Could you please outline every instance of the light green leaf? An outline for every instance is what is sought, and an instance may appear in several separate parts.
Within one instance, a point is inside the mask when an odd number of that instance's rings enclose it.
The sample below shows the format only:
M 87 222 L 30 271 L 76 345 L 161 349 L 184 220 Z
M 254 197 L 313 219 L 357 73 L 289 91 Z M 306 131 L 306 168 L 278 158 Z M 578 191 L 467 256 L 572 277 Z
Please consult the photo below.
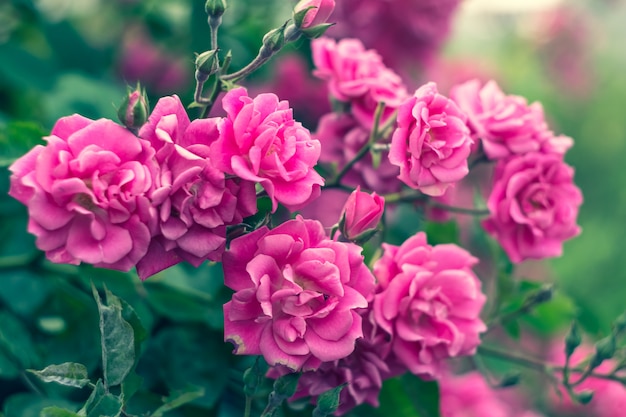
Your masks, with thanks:
M 65 409 L 74 410 L 78 408 L 74 403 L 62 399 L 48 398 L 44 397 L 38 394 L 30 393 L 20 393 L 11 396 L 5 400 L 3 410 L 6 417 L 40 417 L 42 411 L 46 408 L 54 406 Z
M 51 407 L 47 407 L 42 410 L 39 417 L 80 417 L 78 413 L 59 407 L 53 406 Z
M 150 417 L 162 417 L 164 413 L 172 410 L 203 396 L 204 396 L 205 392 L 204 388 L 191 386 L 184 390 L 174 392 L 168 397 L 164 399 L 164 404 L 155 411 Z
M 81 416 L 92 417 L 117 417 L 120 415 L 122 408 L 122 402 L 120 398 L 107 392 L 101 380 L 98 381 L 90 396 L 82 409 L 77 413 Z
M 135 364 L 135 351 L 134 332 L 132 326 L 122 318 L 122 305 L 119 299 L 107 290 L 106 295 L 108 306 L 104 305 L 95 287 L 92 287 L 94 297 L 97 303 L 100 317 L 100 324 L 102 355 L 102 363 L 104 374 L 104 383 L 106 387 L 109 387 L 121 384 L 126 376 L 131 370 Z
M 34 374 L 45 382 L 55 382 L 62 385 L 81 388 L 89 383 L 87 368 L 83 364 L 67 362 L 59 365 L 51 365 L 39 371 L 30 369 L 28 371 Z

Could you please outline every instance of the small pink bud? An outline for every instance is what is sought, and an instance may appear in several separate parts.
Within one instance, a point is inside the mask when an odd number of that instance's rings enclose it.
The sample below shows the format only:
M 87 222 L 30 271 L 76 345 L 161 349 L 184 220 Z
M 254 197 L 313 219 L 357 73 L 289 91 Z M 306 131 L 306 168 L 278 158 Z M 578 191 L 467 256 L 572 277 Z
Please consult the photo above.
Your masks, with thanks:
M 294 7 L 294 18 L 296 26 L 300 29 L 306 29 L 326 23 L 335 7 L 335 0 L 302 0 Z
M 344 206 L 340 222 L 340 229 L 345 238 L 349 240 L 354 240 L 359 238 L 359 236 L 375 229 L 380 221 L 384 210 L 384 198 L 374 193 L 370 194 L 361 191 L 359 186 L 348 198 Z
M 137 88 L 127 94 L 118 110 L 118 117 L 121 123 L 130 130 L 135 130 L 141 127 L 148 120 L 149 108 L 148 101 L 144 90 L 138 85 Z

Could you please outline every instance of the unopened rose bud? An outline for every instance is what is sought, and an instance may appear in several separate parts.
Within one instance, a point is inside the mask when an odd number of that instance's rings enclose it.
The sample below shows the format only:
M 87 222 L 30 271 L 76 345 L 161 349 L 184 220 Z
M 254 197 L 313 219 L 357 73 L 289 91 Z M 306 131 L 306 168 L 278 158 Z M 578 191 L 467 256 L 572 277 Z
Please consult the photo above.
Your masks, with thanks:
M 219 59 L 217 55 L 217 50 L 211 50 L 202 53 L 197 56 L 195 61 L 196 71 L 196 79 L 199 81 L 205 81 L 212 75 L 216 73 L 219 69 Z
M 567 357 L 570 357 L 578 346 L 580 346 L 582 339 L 580 332 L 578 328 L 578 325 L 574 322 L 571 327 L 570 330 L 565 339 L 565 353 Z
M 270 57 L 277 52 L 284 46 L 285 42 L 285 38 L 284 34 L 285 26 L 280 27 L 272 30 L 266 34 L 263 38 L 263 44 L 261 48 L 260 55 L 265 59 Z
M 294 21 L 296 26 L 300 29 L 306 29 L 325 24 L 335 8 L 335 0 L 302 0 L 294 7 Z
M 147 98 L 144 90 L 139 86 L 134 90 L 129 92 L 124 99 L 118 109 L 118 117 L 121 123 L 130 130 L 136 130 L 145 124 L 148 118 L 149 112 L 149 107 Z
M 589 390 L 584 390 L 574 396 L 579 403 L 584 405 L 590 403 L 593 398 L 593 396 L 594 392 Z
M 207 14 L 208 14 L 210 18 L 220 18 L 224 13 L 227 7 L 226 0 L 207 0 L 205 6 L 205 10 Z
M 613 335 L 611 335 L 603 339 L 602 339 L 595 344 L 596 351 L 591 361 L 590 366 L 592 369 L 598 366 L 605 360 L 610 359 L 614 356 L 616 349 L 616 341 Z
M 362 236 L 367 234 L 370 238 L 375 231 L 382 217 L 384 210 L 384 198 L 374 193 L 371 194 L 361 191 L 359 186 L 348 198 L 344 206 L 339 224 L 339 228 L 344 237 L 349 240 L 357 240 Z

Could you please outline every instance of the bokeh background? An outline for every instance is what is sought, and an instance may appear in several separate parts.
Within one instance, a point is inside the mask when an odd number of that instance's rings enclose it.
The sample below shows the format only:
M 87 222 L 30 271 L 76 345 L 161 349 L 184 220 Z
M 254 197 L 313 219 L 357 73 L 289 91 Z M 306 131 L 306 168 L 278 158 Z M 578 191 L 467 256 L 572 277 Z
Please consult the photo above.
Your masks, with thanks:
M 130 299 L 149 326 L 163 326 L 167 330 L 152 347 L 162 359 L 181 348 L 196 356 L 193 342 L 225 355 L 219 336 L 222 297 L 201 298 L 219 286 L 219 271 L 208 271 L 209 280 L 193 281 L 211 267 L 195 272 L 180 266 L 142 290 L 136 278 L 114 272 L 56 267 L 42 262 L 26 229 L 26 210 L 8 196 L 8 164 L 47 134 L 57 118 L 77 112 L 90 118 L 114 118 L 127 86 L 141 80 L 153 103 L 162 95 L 179 94 L 184 103 L 192 103 L 194 54 L 209 49 L 210 40 L 203 0 L 0 0 L 0 341 L 22 336 L 33 346 L 32 365 L 66 357 L 54 347 L 73 342 L 87 362 L 92 336 L 83 337 L 81 319 L 93 318 L 93 308 L 73 287 L 85 288 L 84 274 Z M 337 26 L 328 33 L 334 36 L 361 36 L 368 47 L 378 47 L 386 62 L 404 76 L 410 89 L 434 79 L 445 93 L 452 84 L 476 77 L 497 80 L 504 91 L 542 102 L 553 129 L 576 140 L 566 159 L 576 170 L 576 181 L 586 197 L 580 213 L 581 236 L 565 244 L 564 257 L 546 262 L 527 262 L 516 273 L 527 280 L 556 281 L 561 292 L 572 298 L 576 316 L 589 334 L 605 335 L 612 320 L 626 308 L 626 28 L 626 1 L 620 0 L 457 0 L 379 0 L 371 11 L 364 8 L 367 1 L 338 0 Z M 330 109 L 323 89 L 310 75 L 310 47 L 303 39 L 287 47 L 272 62 L 244 83 L 252 92 L 271 91 L 291 102 L 297 117 L 313 130 L 318 117 Z M 233 52 L 233 68 L 240 68 L 255 56 L 264 33 L 288 19 L 294 2 L 283 0 L 231 0 L 220 34 L 220 47 Z M 0 348 L 0 402 L 32 383 L 12 369 Z M 196 333 L 168 325 L 186 320 L 214 331 L 218 341 L 194 340 Z M 191 292 L 197 296 L 198 306 L 183 306 Z M 74 303 L 72 315 L 86 314 L 79 320 L 63 309 L 63 303 Z M 193 376 L 199 379 L 220 372 L 212 368 Z M 23 415 L 12 402 L 6 417 Z M 59 289 L 63 279 L 73 284 Z M 177 291 L 185 295 L 176 305 Z

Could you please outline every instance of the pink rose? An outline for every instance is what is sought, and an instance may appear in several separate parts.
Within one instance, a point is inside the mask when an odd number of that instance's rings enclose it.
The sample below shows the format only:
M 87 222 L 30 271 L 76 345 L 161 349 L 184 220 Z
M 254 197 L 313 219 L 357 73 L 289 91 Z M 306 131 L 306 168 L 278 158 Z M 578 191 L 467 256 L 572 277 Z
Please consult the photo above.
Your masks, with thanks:
M 472 140 L 466 125 L 466 116 L 453 101 L 439 94 L 435 84 L 431 82 L 420 87 L 398 110 L 397 128 L 393 134 L 389 156 L 391 163 L 401 168 L 399 179 L 409 186 L 432 196 L 442 196 L 447 188 L 467 175 L 469 171 L 467 161 L 471 151 Z
M 528 104 L 525 98 L 513 95 L 505 95 L 494 81 L 489 81 L 482 88 L 479 80 L 471 80 L 452 88 L 450 96 L 468 116 L 468 121 L 473 137 L 477 140 L 481 140 L 485 154 L 491 159 L 498 159 L 507 157 L 513 154 L 522 154 L 535 151 L 542 151 L 546 153 L 558 153 L 563 154 L 572 144 L 571 138 L 555 137 L 546 124 L 542 107 L 539 103 Z
M 302 0 L 294 7 L 294 13 L 297 13 L 308 8 L 313 7 L 305 15 L 302 21 L 301 29 L 304 29 L 320 25 L 326 23 L 335 8 L 335 0 Z
M 322 363 L 316 371 L 303 372 L 298 382 L 297 392 L 289 400 L 293 401 L 310 396 L 313 403 L 317 403 L 317 397 L 323 393 L 344 384 L 346 384 L 340 395 L 340 404 L 335 413 L 338 416 L 345 414 L 360 404 L 367 403 L 375 407 L 379 406 L 379 396 L 384 380 L 391 378 L 404 373 L 404 369 L 394 368 L 388 359 L 390 345 L 387 335 L 377 327 L 374 321 L 372 311 L 368 309 L 362 312 L 364 337 L 357 339 L 354 352 L 345 358 L 335 361 Z M 288 373 L 288 369 L 279 367 L 270 369 L 268 377 L 276 377 Z
M 184 260 L 198 267 L 205 260 L 219 261 L 226 242 L 226 226 L 239 223 L 246 217 L 256 213 L 256 195 L 254 183 L 237 179 L 225 179 L 224 173 L 213 167 L 208 157 L 210 144 L 220 136 L 217 127 L 218 119 L 201 119 L 191 123 L 182 104 L 177 96 L 160 98 L 147 123 L 140 130 L 140 136 L 150 141 L 157 152 L 156 156 L 161 168 L 158 180 L 158 190 L 151 195 L 159 214 L 159 229 L 151 244 L 149 252 L 137 265 L 137 271 L 142 279 Z
M 359 186 L 357 189 L 351 193 L 346 202 L 342 212 L 340 224 L 340 229 L 344 237 L 349 240 L 353 240 L 358 238 L 363 233 L 377 228 L 384 212 L 384 198 L 376 194 L 375 192 L 371 194 L 361 191 Z
M 494 175 L 495 182 L 487 203 L 491 216 L 482 223 L 487 232 L 497 239 L 513 262 L 517 263 L 529 258 L 538 259 L 561 256 L 563 241 L 580 234 L 580 228 L 576 223 L 579 207 L 583 201 L 581 192 L 573 182 L 574 169 L 564 163 L 560 155 L 552 154 L 530 153 L 499 162 Z
M 45 146 L 38 145 L 9 167 L 12 173 L 10 195 L 27 206 L 30 216 L 28 230 L 37 237 L 36 244 L 52 262 L 76 264 L 84 262 L 105 268 L 128 271 L 143 257 L 148 249 L 152 232 L 156 227 L 156 211 L 148 198 L 154 187 L 154 179 L 158 172 L 153 150 L 149 142 L 138 138 L 129 131 L 109 120 L 103 119 L 94 121 L 78 115 L 58 119 Z
M 356 339 L 362 336 L 362 320 L 356 309 L 366 308 L 374 290 L 374 277 L 364 263 L 360 247 L 353 244 L 334 241 L 327 238 L 320 223 L 297 216 L 295 220 L 290 220 L 271 230 L 265 227 L 233 240 L 223 259 L 225 285 L 236 291 L 231 300 L 224 305 L 225 327 L 225 340 L 235 344 L 235 354 L 263 355 L 269 365 L 283 365 L 293 370 L 306 370 L 317 369 L 321 363 L 341 359 L 353 352 Z
M 344 39 L 338 42 L 328 38 L 319 38 L 312 42 L 313 61 L 316 67 L 313 74 L 323 80 L 327 81 L 330 94 L 338 100 L 351 103 L 351 112 L 360 123 L 369 130 L 372 125 L 377 104 L 385 101 L 386 108 L 381 120 L 386 120 L 403 101 L 407 97 L 407 93 L 400 77 L 384 65 L 379 54 L 373 50 L 366 50 L 362 43 L 357 39 Z
M 479 334 L 487 329 L 480 317 L 480 313 L 487 297 L 480 292 L 481 283 L 470 268 L 479 261 L 466 251 L 453 244 L 431 246 L 427 244 L 425 234 L 420 232 L 403 243 L 400 247 L 384 244 L 384 256 L 375 263 L 374 270 L 382 290 L 376 296 L 374 302 L 374 312 L 377 324 L 392 337 L 392 352 L 413 374 L 428 378 L 437 377 L 444 359 L 473 353 L 480 342 Z
M 279 101 L 275 94 L 260 94 L 255 99 L 248 97 L 245 88 L 236 88 L 227 93 L 221 102 L 228 115 L 219 125 L 220 137 L 211 144 L 210 158 L 216 168 L 247 181 L 260 183 L 272 200 L 274 212 L 279 202 L 293 212 L 319 196 L 324 180 L 313 168 L 317 163 L 320 153 L 320 144 L 318 140 L 312 139 L 309 131 L 292 118 L 292 112 L 287 101 Z

